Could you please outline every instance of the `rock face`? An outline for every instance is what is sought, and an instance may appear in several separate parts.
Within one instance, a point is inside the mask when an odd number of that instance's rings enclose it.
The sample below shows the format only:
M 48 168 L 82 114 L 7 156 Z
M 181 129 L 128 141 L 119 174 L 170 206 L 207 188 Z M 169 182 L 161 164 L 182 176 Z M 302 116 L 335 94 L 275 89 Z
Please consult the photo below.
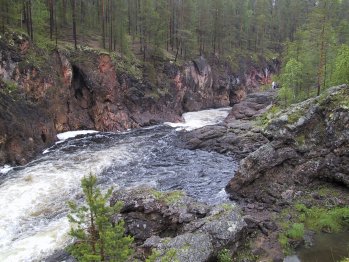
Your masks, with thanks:
M 305 101 L 277 114 L 276 118 L 272 119 L 263 132 L 271 141 L 243 159 L 237 173 L 227 187 L 233 198 L 245 197 L 257 201 L 267 203 L 274 203 L 286 200 L 296 193 L 296 186 L 307 185 L 315 180 L 323 180 L 343 185 L 349 188 L 349 89 L 347 85 L 330 88 L 321 96 Z
M 231 111 L 225 121 L 227 123 L 231 122 L 236 119 L 237 120 L 250 120 L 251 118 L 263 113 L 268 110 L 269 106 L 271 106 L 275 100 L 277 94 L 275 90 L 268 90 L 270 91 L 262 92 L 252 93 L 247 96 L 244 100 L 238 103 L 233 106 Z
M 115 131 L 144 126 L 166 121 L 179 122 L 182 112 L 217 107 L 226 107 L 244 97 L 244 85 L 248 83 L 249 88 L 262 79 L 255 74 L 249 74 L 246 70 L 241 77 L 234 75 L 228 65 L 215 63 L 213 67 L 202 57 L 187 63 L 180 67 L 170 62 L 161 62 L 156 65 L 142 64 L 86 48 L 75 50 L 57 50 L 50 52 L 35 48 L 24 35 L 6 33 L 0 40 L 0 88 L 1 96 L 0 111 L 5 112 L 0 119 L 0 164 L 23 164 L 41 150 L 54 142 L 57 133 L 76 129 L 94 129 L 102 131 Z
M 241 239 L 244 234 L 246 225 L 240 214 L 239 208 L 232 203 L 213 206 L 198 202 L 178 191 L 166 193 L 158 192 L 148 188 L 138 188 L 135 189 L 117 192 L 112 196 L 111 205 L 114 205 L 118 201 L 124 201 L 124 207 L 120 214 L 126 223 L 127 232 L 135 237 L 136 243 L 149 253 L 150 249 L 156 249 L 159 253 L 158 262 L 162 258 L 174 253 L 175 257 L 180 261 L 186 262 L 191 261 L 195 262 L 206 261 L 215 257 L 220 249 L 229 246 L 238 246 Z
M 269 142 L 265 135 L 262 134 L 261 129 L 250 119 L 262 113 L 270 107 L 274 101 L 276 93 L 273 91 L 268 91 L 249 94 L 243 101 L 233 106 L 231 112 L 226 119 L 224 124 L 215 126 L 209 126 L 189 132 L 183 133 L 181 135 L 181 139 L 184 143 L 184 147 L 191 149 L 202 149 L 232 155 L 240 159 L 245 157 L 256 150 L 263 145 Z

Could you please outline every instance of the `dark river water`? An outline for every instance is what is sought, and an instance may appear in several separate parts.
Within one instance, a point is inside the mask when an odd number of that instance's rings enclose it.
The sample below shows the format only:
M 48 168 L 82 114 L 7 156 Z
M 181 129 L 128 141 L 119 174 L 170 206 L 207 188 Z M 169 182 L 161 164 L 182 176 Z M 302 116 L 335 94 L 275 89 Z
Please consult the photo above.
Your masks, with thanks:
M 212 152 L 186 150 L 177 146 L 178 134 L 178 129 L 184 127 L 189 129 L 221 121 L 228 114 L 228 109 L 221 109 L 201 112 L 196 115 L 189 114 L 184 125 L 174 125 L 177 129 L 164 125 L 130 131 L 122 133 L 95 133 L 68 139 L 46 150 L 44 154 L 24 167 L 14 168 L 0 177 L 0 261 L 38 261 L 70 243 L 71 239 L 67 234 L 70 226 L 66 217 L 67 211 L 67 201 L 81 198 L 80 179 L 91 172 L 98 177 L 99 185 L 104 189 L 111 187 L 122 188 L 148 185 L 159 190 L 183 190 L 189 195 L 199 200 L 211 203 L 218 203 L 228 200 L 224 187 L 233 176 L 238 164 L 231 158 Z

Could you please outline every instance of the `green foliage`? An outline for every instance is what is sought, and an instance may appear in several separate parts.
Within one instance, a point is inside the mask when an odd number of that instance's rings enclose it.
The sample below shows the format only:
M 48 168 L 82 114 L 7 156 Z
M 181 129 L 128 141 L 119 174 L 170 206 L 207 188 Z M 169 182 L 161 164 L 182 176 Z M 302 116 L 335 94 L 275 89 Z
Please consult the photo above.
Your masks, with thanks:
M 184 193 L 182 191 L 178 191 L 162 192 L 153 190 L 152 193 L 154 197 L 158 200 L 163 201 L 167 204 L 173 204 L 180 200 L 184 197 Z
M 287 119 L 289 124 L 293 124 L 297 122 L 304 114 L 304 111 L 303 111 L 299 109 L 297 110 L 296 110 L 287 116 L 288 117 Z
M 69 206 L 71 211 L 68 218 L 72 225 L 70 235 L 76 238 L 76 242 L 69 248 L 71 254 L 80 261 L 121 261 L 127 261 L 130 256 L 133 252 L 130 246 L 133 240 L 131 237 L 124 235 L 124 221 L 120 220 L 114 225 L 111 221 L 111 217 L 116 214 L 121 210 L 123 204 L 120 202 L 116 203 L 114 207 L 109 207 L 107 204 L 112 192 L 110 188 L 106 194 L 102 194 L 96 186 L 97 178 L 91 174 L 87 177 L 84 177 L 81 182 L 82 187 L 86 202 L 87 203 L 81 206 L 74 202 L 69 202 Z
M 332 208 L 316 207 L 309 208 L 301 203 L 296 203 L 293 208 L 290 208 L 283 211 L 279 225 L 282 230 L 279 234 L 278 238 L 279 242 L 283 249 L 285 254 L 290 253 L 291 247 L 290 240 L 301 240 L 304 236 L 305 230 L 312 230 L 317 232 L 322 231 L 330 233 L 343 231 L 349 229 L 349 207 L 336 207 Z M 327 197 L 333 193 L 328 191 L 324 192 L 321 188 L 318 193 L 323 192 L 324 196 Z M 286 220 L 282 217 L 292 214 L 292 220 Z
M 349 229 L 349 207 L 337 207 L 332 209 L 328 209 L 324 208 L 315 207 L 305 210 L 304 213 L 306 217 L 306 223 L 307 227 L 311 229 L 324 231 L 327 232 L 338 232 L 344 229 Z
M 17 83 L 13 81 L 9 81 L 3 80 L 0 79 L 0 90 L 5 93 L 8 94 L 10 94 L 14 92 L 18 89 Z
M 284 253 L 287 254 L 289 253 L 290 249 L 289 239 L 286 234 L 283 233 L 279 234 L 278 239 L 278 240 L 282 248 Z
M 138 59 L 130 54 L 128 55 L 130 56 L 121 56 L 117 53 L 113 51 L 110 55 L 114 64 L 115 64 L 116 68 L 119 72 L 126 73 L 135 78 L 136 79 L 142 79 L 143 74 L 140 68 L 142 67 L 141 62 L 137 60 Z
M 268 111 L 262 114 L 256 118 L 257 124 L 263 128 L 264 128 L 270 123 L 271 119 L 272 119 L 280 112 L 280 108 L 276 105 L 273 105 Z
M 342 45 L 338 52 L 335 63 L 335 69 L 333 75 L 333 84 L 349 84 L 349 46 L 347 45 Z
M 281 84 L 281 90 L 280 88 L 279 93 L 280 103 L 281 101 L 284 106 L 286 106 L 296 101 L 296 97 L 297 91 L 300 87 L 302 77 L 303 69 L 303 64 L 295 59 L 291 58 L 287 63 L 285 67 L 280 76 Z
M 223 249 L 219 251 L 218 256 L 218 262 L 230 262 L 232 261 L 232 257 L 230 251 L 227 249 Z
M 292 239 L 298 240 L 303 238 L 304 236 L 304 224 L 300 223 L 296 223 L 291 226 L 291 227 L 287 232 L 287 236 Z
M 146 259 L 146 262 L 179 262 L 179 261 L 177 257 L 177 252 L 175 249 L 171 248 L 164 253 L 163 254 L 156 250 L 152 250 L 152 254 Z

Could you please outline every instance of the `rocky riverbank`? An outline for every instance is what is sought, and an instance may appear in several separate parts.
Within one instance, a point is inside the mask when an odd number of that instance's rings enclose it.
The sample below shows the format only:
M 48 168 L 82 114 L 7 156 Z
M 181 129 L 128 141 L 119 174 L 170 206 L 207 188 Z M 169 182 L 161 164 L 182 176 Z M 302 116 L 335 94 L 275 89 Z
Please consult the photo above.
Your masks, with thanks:
M 346 229 L 345 219 L 349 202 L 348 180 L 349 146 L 349 88 L 345 85 L 329 89 L 320 96 L 295 105 L 286 110 L 281 110 L 274 105 L 273 92 L 267 92 L 251 94 L 242 103 L 235 105 L 223 125 L 206 127 L 187 133 L 182 134 L 182 139 L 185 146 L 192 149 L 201 149 L 233 155 L 241 160 L 239 170 L 226 187 L 232 200 L 236 201 L 242 209 L 250 237 L 245 241 L 245 249 L 238 252 L 246 255 L 246 261 L 282 261 L 284 256 L 294 248 L 305 242 L 310 243 L 315 230 L 332 231 L 331 225 L 320 226 L 313 221 L 309 222 L 309 214 L 315 213 L 319 220 L 323 213 L 332 213 L 336 210 L 344 213 L 338 217 L 326 217 L 332 223 L 338 223 Z M 290 236 L 294 224 L 304 227 L 304 223 L 313 224 L 304 229 L 304 236 L 296 237 Z

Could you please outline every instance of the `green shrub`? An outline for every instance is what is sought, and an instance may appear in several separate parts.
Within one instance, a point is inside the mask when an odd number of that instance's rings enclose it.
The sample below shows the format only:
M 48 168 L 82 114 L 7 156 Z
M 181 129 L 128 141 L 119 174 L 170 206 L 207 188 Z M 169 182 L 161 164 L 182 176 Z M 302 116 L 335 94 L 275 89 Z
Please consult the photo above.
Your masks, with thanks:
M 127 261 L 133 252 L 130 246 L 133 241 L 131 237 L 124 235 L 124 222 L 122 219 L 114 225 L 111 221 L 111 217 L 120 211 L 123 204 L 118 201 L 113 208 L 107 205 L 112 192 L 111 188 L 104 196 L 96 186 L 97 178 L 90 174 L 89 176 L 82 179 L 81 183 L 84 195 L 87 203 L 79 207 L 75 202 L 69 202 L 69 206 L 71 211 L 67 218 L 72 223 L 70 235 L 76 238 L 76 242 L 67 249 L 79 261 L 116 261 L 118 262 Z
M 304 236 L 304 224 L 302 223 L 294 223 L 291 228 L 287 231 L 287 236 L 292 239 L 297 240 L 299 240 L 303 238 Z
M 218 262 L 230 262 L 232 261 L 232 257 L 230 251 L 227 249 L 223 249 L 219 251 L 218 256 Z

